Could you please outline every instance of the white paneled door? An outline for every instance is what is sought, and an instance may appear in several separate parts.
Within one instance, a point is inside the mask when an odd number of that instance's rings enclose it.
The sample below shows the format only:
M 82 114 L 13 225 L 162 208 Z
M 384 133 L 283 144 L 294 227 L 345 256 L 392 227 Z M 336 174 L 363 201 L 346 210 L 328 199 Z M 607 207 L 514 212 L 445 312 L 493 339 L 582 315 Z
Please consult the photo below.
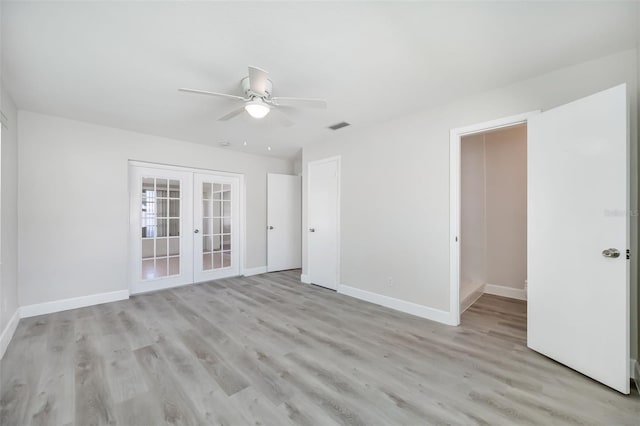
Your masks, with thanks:
M 267 268 L 269 272 L 301 268 L 301 177 L 297 176 L 269 173 L 267 177 L 267 235 L 268 241 Z
M 240 235 L 239 177 L 193 172 L 176 168 L 132 166 L 130 168 L 130 249 L 131 293 L 140 293 L 214 279 L 240 275 Z
M 338 285 L 339 263 L 339 182 L 340 162 L 339 158 L 332 158 L 308 163 L 308 227 L 307 231 L 308 245 L 308 269 L 307 273 L 309 281 L 314 284 L 336 290 Z
M 623 393 L 629 393 L 629 326 L 629 261 L 626 257 L 629 240 L 628 120 L 626 86 L 622 85 L 547 111 L 528 120 L 528 346 L 533 349 Z

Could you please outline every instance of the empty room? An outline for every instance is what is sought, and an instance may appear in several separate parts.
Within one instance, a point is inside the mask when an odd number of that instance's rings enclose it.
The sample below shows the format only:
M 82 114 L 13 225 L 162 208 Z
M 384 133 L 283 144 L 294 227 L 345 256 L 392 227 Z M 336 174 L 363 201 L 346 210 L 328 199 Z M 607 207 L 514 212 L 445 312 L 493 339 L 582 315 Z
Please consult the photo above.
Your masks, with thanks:
M 640 424 L 640 349 L 638 307 L 638 140 L 640 116 L 640 1 L 4 1 L 0 2 L 0 426 L 43 425 L 459 425 Z

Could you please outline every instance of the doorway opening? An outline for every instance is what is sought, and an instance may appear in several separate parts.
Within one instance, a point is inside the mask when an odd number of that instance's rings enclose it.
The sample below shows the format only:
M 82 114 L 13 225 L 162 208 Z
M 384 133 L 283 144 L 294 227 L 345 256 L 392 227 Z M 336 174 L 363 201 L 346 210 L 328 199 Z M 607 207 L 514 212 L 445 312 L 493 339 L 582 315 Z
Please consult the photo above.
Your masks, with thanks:
M 499 129 L 465 135 L 461 139 L 460 196 L 460 298 L 459 307 L 461 315 L 485 293 L 522 300 L 526 300 L 527 260 L 527 127 L 525 123 Z
M 451 268 L 450 323 L 458 326 L 462 313 L 485 294 L 526 301 L 527 256 L 527 120 L 540 112 L 536 111 L 528 113 L 451 130 L 451 195 Z

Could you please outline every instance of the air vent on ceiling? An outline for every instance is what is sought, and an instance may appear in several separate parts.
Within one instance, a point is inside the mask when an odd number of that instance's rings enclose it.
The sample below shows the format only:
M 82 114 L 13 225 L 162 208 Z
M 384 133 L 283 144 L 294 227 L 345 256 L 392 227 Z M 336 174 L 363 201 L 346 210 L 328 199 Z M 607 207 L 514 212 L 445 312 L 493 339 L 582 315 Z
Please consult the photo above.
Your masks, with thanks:
M 335 130 L 337 130 L 346 127 L 350 125 L 350 123 L 344 122 L 340 122 L 335 124 L 327 127 L 330 129 Z

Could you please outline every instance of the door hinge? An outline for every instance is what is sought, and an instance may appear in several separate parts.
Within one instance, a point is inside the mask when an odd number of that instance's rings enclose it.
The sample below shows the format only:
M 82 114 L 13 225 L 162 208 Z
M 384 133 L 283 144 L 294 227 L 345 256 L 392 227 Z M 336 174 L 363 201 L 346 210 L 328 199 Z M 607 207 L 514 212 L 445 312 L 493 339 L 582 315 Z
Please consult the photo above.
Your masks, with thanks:
M 627 249 L 626 252 L 626 259 L 630 259 L 630 249 Z

